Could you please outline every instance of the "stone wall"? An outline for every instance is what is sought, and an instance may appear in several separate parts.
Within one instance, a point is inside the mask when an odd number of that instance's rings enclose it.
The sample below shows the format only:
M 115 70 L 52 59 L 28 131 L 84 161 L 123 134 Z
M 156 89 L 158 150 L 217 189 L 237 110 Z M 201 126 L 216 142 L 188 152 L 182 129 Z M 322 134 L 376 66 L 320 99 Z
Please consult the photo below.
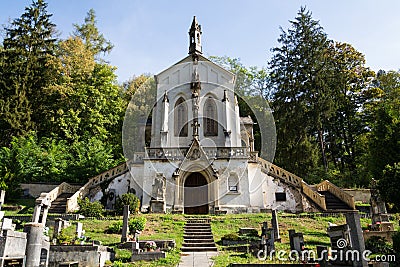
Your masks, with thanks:
M 105 246 L 79 245 L 50 245 L 49 263 L 48 267 L 58 267 L 59 262 L 64 262 L 79 261 L 79 267 L 90 266 L 104 266 L 106 260 L 113 260 L 115 254 L 113 250 Z
M 35 198 L 39 197 L 42 192 L 49 192 L 58 186 L 60 184 L 41 184 L 37 183 L 39 184 L 21 184 L 20 186 L 23 192 Z
M 360 201 L 363 203 L 369 203 L 371 196 L 370 189 L 343 189 L 345 192 L 353 196 L 354 197 L 354 201 Z

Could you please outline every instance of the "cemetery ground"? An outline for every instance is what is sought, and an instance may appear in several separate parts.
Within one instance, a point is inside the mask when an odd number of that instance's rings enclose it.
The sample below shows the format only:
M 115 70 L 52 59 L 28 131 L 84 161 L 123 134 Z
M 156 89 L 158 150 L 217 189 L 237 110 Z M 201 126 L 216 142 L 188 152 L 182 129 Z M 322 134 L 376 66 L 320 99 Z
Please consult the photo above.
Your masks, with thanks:
M 108 232 L 109 226 L 119 221 L 122 221 L 122 216 L 112 217 L 105 217 L 101 219 L 91 218 L 86 218 L 78 221 L 83 223 L 84 235 L 92 240 L 98 240 L 104 245 L 109 246 L 114 248 L 116 252 L 116 260 L 109 266 L 142 266 L 147 267 L 154 266 L 175 266 L 179 263 L 181 255 L 185 253 L 180 251 L 183 241 L 183 235 L 186 215 L 177 214 L 140 214 L 138 215 L 130 215 L 143 217 L 147 220 L 145 228 L 141 233 L 139 238 L 142 240 L 165 240 L 174 239 L 176 243 L 176 248 L 169 251 L 166 258 L 148 262 L 143 261 L 133 262 L 129 262 L 131 257 L 131 251 L 124 249 L 120 249 L 116 246 L 120 245 L 121 234 L 113 234 Z M 262 223 L 271 221 L 271 213 L 257 213 L 250 214 L 210 215 L 212 231 L 219 253 L 214 259 L 215 267 L 227 266 L 231 263 L 264 263 L 279 262 L 267 260 L 268 261 L 258 260 L 256 256 L 250 253 L 233 251 L 222 245 L 221 238 L 230 234 L 236 234 L 240 228 L 256 228 L 260 236 Z M 281 242 L 275 242 L 275 251 L 281 250 L 290 251 L 289 238 L 288 229 L 294 229 L 298 232 L 302 232 L 304 236 L 305 245 L 308 249 L 315 250 L 317 245 L 330 246 L 329 239 L 327 234 L 327 230 L 329 223 L 340 224 L 345 224 L 345 217 L 340 215 L 336 216 L 323 217 L 316 214 L 300 214 L 278 213 Z M 75 234 L 75 226 L 74 221 L 70 221 L 71 225 L 63 231 L 67 242 L 71 242 Z M 366 229 L 371 222 L 371 218 L 361 218 L 362 229 Z M 17 202 L 29 214 L 30 201 Z M 5 215 L 14 215 L 18 213 L 16 210 L 5 211 Z M 395 215 L 393 219 L 396 219 L 396 230 L 399 230 L 398 223 L 399 215 Z M 49 236 L 52 236 L 52 229 L 49 229 Z

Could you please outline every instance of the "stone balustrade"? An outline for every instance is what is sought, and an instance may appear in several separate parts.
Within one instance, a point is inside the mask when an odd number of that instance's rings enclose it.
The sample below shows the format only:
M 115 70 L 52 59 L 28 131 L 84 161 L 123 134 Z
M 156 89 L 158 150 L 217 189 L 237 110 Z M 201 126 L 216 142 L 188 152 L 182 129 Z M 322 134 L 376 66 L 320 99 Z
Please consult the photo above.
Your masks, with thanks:
M 316 191 L 309 185 L 303 181 L 302 184 L 302 189 L 303 193 L 307 196 L 320 207 L 325 211 L 327 210 L 325 199 L 325 197 L 326 196 L 322 195 Z
M 324 181 L 320 183 L 316 186 L 318 191 L 328 191 L 347 204 L 350 208 L 354 210 L 355 209 L 354 196 L 351 195 L 338 187 L 327 180 Z
M 303 179 L 299 177 L 294 174 L 287 171 L 277 166 L 270 162 L 258 157 L 258 163 L 266 170 L 268 174 L 272 176 L 283 180 L 287 183 L 292 185 L 297 188 L 302 188 Z
M 325 201 L 325 197 L 317 192 L 301 178 L 296 175 L 285 170 L 277 166 L 270 162 L 258 157 L 257 160 L 266 173 L 276 178 L 283 180 L 288 184 L 300 189 L 307 196 L 317 204 L 322 210 L 327 210 Z
M 78 203 L 78 199 L 79 199 L 83 198 L 89 194 L 90 189 L 102 183 L 103 182 L 110 180 L 120 175 L 129 171 L 128 165 L 130 162 L 128 161 L 123 163 L 92 178 L 69 198 L 67 200 L 67 212 L 71 212 L 77 210 L 79 207 Z
M 36 204 L 46 203 L 44 204 L 50 206 L 53 201 L 60 195 L 63 193 L 75 193 L 79 188 L 79 186 L 77 186 L 71 185 L 65 182 L 64 182 L 59 185 L 47 193 L 41 193 L 41 194 L 36 200 Z
M 247 148 L 243 147 L 202 147 L 203 150 L 207 157 L 211 159 L 230 158 L 248 158 L 248 153 Z M 188 151 L 189 148 L 177 148 L 171 147 L 173 148 L 146 148 L 146 159 L 160 159 L 179 160 L 183 160 Z

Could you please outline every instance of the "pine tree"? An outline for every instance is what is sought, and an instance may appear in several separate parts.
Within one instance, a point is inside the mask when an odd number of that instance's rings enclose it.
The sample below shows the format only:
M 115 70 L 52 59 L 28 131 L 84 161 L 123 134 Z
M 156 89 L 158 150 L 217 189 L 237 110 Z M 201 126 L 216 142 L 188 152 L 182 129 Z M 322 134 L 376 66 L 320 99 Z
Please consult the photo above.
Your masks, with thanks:
M 313 19 L 310 12 L 303 7 L 299 11 L 295 20 L 290 21 L 291 27 L 286 31 L 282 30 L 279 40 L 280 46 L 272 49 L 273 57 L 269 64 L 271 71 L 271 82 L 274 87 L 273 107 L 277 130 L 277 137 L 278 141 L 276 159 L 279 164 L 293 172 L 304 175 L 317 168 L 320 160 L 327 169 L 326 151 L 324 139 L 326 121 L 332 114 L 332 104 L 328 88 L 326 84 L 326 71 L 324 67 L 326 63 L 326 51 L 330 42 L 318 21 Z
M 90 9 L 85 18 L 85 23 L 81 25 L 74 24 L 75 29 L 74 36 L 81 38 L 84 42 L 90 51 L 97 57 L 101 52 L 105 54 L 111 52 L 113 47 L 112 43 L 108 40 L 106 40 L 104 36 L 99 31 L 96 24 L 96 17 L 94 9 Z
M 5 29 L 5 37 L 3 43 L 4 48 L 1 52 L 1 56 L 2 62 L 1 67 L 0 100 L 3 107 L 1 111 L 0 124 L 4 125 L 1 131 L 3 145 L 9 143 L 11 136 L 23 135 L 32 130 L 37 130 L 43 133 L 45 132 L 47 123 L 45 119 L 48 105 L 51 100 L 47 97 L 46 88 L 54 80 L 52 68 L 47 64 L 50 57 L 53 55 L 56 43 L 54 36 L 55 32 L 55 26 L 50 20 L 52 15 L 47 12 L 47 4 L 42 0 L 32 1 L 31 6 L 25 8 L 25 12 L 18 18 L 13 20 L 8 28 Z

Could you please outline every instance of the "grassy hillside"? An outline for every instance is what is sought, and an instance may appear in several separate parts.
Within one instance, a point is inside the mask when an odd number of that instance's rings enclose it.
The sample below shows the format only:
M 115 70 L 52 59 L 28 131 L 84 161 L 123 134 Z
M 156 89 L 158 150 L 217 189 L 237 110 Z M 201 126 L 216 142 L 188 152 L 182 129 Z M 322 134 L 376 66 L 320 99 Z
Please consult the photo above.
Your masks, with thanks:
M 183 228 L 185 219 L 185 215 L 169 214 L 165 215 L 155 214 L 142 214 L 147 220 L 145 229 L 140 236 L 141 240 L 150 239 L 175 239 L 178 248 L 169 252 L 167 258 L 153 262 L 142 262 L 128 263 L 130 256 L 130 252 L 126 250 L 116 249 L 117 255 L 117 262 L 113 265 L 128 266 L 175 266 L 179 262 L 180 254 L 179 248 L 181 247 L 183 240 Z M 329 245 L 329 238 L 326 233 L 328 223 L 345 224 L 345 217 L 329 217 L 301 218 L 287 214 L 278 214 L 280 230 L 281 243 L 276 243 L 276 250 L 282 249 L 288 251 L 290 250 L 288 232 L 289 229 L 294 229 L 298 232 L 302 232 L 304 236 L 306 247 L 310 249 L 315 249 L 316 245 Z M 211 216 L 212 231 L 216 242 L 220 241 L 224 235 L 237 232 L 241 227 L 252 227 L 257 229 L 261 235 L 262 222 L 267 221 L 270 226 L 271 214 L 233 214 L 231 215 Z M 120 240 L 120 234 L 106 234 L 107 227 L 118 220 L 122 220 L 122 217 L 111 220 L 82 220 L 85 235 L 92 239 L 99 240 L 105 245 L 116 247 Z M 261 262 L 256 257 L 240 252 L 227 251 L 225 247 L 218 245 L 220 253 L 215 259 L 215 266 L 226 266 L 230 263 L 254 263 Z M 362 227 L 366 227 L 370 223 L 370 219 L 361 219 Z M 71 226 L 66 231 L 73 236 L 75 226 Z

